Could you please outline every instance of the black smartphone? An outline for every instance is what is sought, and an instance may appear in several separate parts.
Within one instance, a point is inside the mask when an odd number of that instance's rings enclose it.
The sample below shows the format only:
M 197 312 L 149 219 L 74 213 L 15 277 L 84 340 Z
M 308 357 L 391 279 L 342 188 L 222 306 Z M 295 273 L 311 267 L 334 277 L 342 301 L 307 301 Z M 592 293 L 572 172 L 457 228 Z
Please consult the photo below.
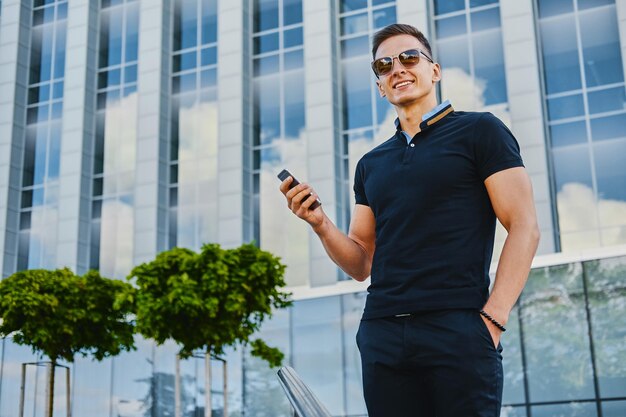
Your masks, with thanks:
M 296 186 L 300 184 L 298 180 L 287 170 L 283 169 L 277 176 L 282 182 L 290 176 L 294 179 L 293 180 L 289 186 L 289 190 Z M 321 205 L 321 201 L 319 199 L 315 199 L 317 200 L 309 207 L 310 211 L 315 209 Z

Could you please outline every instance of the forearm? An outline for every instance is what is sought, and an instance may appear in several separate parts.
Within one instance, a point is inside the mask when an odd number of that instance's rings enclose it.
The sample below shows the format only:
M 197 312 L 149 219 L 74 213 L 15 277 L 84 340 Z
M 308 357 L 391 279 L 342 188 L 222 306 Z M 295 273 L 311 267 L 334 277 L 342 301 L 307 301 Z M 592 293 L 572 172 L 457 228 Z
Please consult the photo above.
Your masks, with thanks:
M 319 226 L 313 227 L 313 231 L 318 235 L 329 257 L 347 274 L 358 281 L 363 281 L 370 275 L 371 265 L 371 257 L 364 248 L 355 241 L 341 231 L 325 216 L 323 221 Z
M 484 309 L 503 325 L 507 322 L 511 310 L 515 304 L 524 287 L 527 280 L 533 258 L 536 252 L 539 240 L 539 232 L 535 222 L 529 222 L 511 225 L 499 260 L 493 289 Z

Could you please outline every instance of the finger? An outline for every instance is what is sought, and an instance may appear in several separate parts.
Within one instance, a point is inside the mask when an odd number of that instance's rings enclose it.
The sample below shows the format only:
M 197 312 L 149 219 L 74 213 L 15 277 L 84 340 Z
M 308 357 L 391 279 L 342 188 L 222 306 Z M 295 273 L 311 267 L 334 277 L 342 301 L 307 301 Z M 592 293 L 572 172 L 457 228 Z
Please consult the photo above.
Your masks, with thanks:
M 285 179 L 285 180 L 281 182 L 281 184 L 279 188 L 282 193 L 286 195 L 286 194 L 289 190 L 289 185 L 293 182 L 293 178 L 290 176 Z
M 305 209 L 309 210 L 312 204 L 318 199 L 318 195 L 315 193 L 313 192 L 302 202 L 301 207 Z
M 309 196 L 310 195 L 312 191 L 310 187 L 306 187 L 306 188 L 297 193 L 292 199 L 293 202 L 299 205 L 302 205 Z
M 307 184 L 303 183 L 301 183 L 289 190 L 285 195 L 289 198 L 293 198 L 303 190 L 310 188 Z

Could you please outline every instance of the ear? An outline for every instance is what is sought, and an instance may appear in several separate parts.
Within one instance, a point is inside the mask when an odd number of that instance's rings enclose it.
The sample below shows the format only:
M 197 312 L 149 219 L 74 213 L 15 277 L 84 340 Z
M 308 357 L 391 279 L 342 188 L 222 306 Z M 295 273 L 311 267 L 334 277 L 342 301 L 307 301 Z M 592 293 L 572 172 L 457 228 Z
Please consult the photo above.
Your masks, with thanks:
M 440 65 L 438 63 L 434 63 L 432 67 L 433 71 L 432 74 L 432 79 L 433 83 L 439 82 L 442 78 L 442 73 Z
M 381 81 L 377 79 L 376 82 L 376 83 L 380 97 L 383 98 L 386 96 L 386 95 L 382 87 Z

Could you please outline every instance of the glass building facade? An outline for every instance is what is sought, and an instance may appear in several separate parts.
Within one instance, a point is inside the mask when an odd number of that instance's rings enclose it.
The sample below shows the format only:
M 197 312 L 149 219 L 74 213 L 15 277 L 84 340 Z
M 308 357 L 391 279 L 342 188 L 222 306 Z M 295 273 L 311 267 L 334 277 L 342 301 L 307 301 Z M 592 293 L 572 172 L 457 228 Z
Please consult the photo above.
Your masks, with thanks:
M 548 244 L 541 247 L 526 287 L 512 313 L 503 339 L 505 382 L 502 417 L 584 416 L 605 417 L 626 416 L 626 129 L 626 2 L 622 0 L 331 0 L 184 0 L 147 2 L 134 0 L 1 0 L 0 5 L 0 261 L 4 278 L 21 269 L 69 267 L 81 273 L 94 267 L 107 277 L 123 279 L 133 266 L 175 245 L 196 250 L 209 241 L 232 247 L 250 240 L 283 258 L 295 304 L 264 323 L 259 336 L 285 354 L 285 364 L 292 365 L 334 416 L 366 417 L 362 393 L 360 360 L 355 338 L 366 297 L 366 285 L 346 280 L 344 273 L 316 267 L 325 255 L 306 225 L 288 212 L 275 175 L 284 168 L 316 187 L 329 217 L 347 231 L 354 202 L 352 186 L 355 165 L 362 155 L 394 133 L 395 109 L 379 96 L 371 68 L 371 38 L 378 29 L 396 21 L 413 24 L 425 32 L 444 73 L 438 92 L 441 100 L 449 99 L 456 110 L 489 111 L 501 118 L 516 135 L 533 182 L 542 237 Z M 204 358 L 176 361 L 177 346 L 171 341 L 161 346 L 137 337 L 137 350 L 98 362 L 79 357 L 70 365 L 72 415 L 79 417 L 162 417 L 175 415 L 175 374 L 179 366 L 181 390 L 178 400 L 182 417 L 203 416 L 205 405 Z M 221 417 L 227 399 L 229 416 L 293 416 L 275 372 L 243 347 L 227 351 L 228 387 L 225 397 L 220 361 L 212 361 L 212 409 Z M 17 416 L 21 363 L 42 359 L 6 337 L 0 342 L 0 417 Z M 45 375 L 43 368 L 28 367 L 26 413 L 43 416 Z M 59 399 L 68 392 L 61 381 L 54 392 Z M 55 415 L 65 415 L 64 401 L 55 404 Z M 333 171 L 325 184 L 316 173 Z M 78 107 L 84 120 L 73 119 Z
M 90 268 L 100 270 L 105 276 L 124 277 L 132 267 L 134 217 L 133 213 L 134 203 L 137 121 L 137 83 L 139 28 L 139 3 L 132 0 L 107 0 L 100 3 L 100 29 L 98 47 L 97 102 L 96 131 L 94 145 L 90 248 Z
M 541 41 L 540 45 L 543 64 L 544 96 L 549 134 L 556 204 L 558 212 L 560 245 L 564 251 L 583 247 L 606 246 L 626 243 L 626 173 L 623 168 L 623 157 L 626 153 L 626 95 L 622 52 L 615 1 L 583 1 L 560 2 L 538 1 L 538 27 Z
M 175 4 L 172 67 L 171 133 L 169 155 L 169 228 L 168 247 L 176 246 L 199 249 L 204 242 L 216 241 L 217 235 L 217 122 L 218 114 L 217 97 L 217 0 L 177 0 Z
M 63 95 L 65 76 L 65 57 L 67 22 L 67 1 L 34 1 L 32 12 L 32 26 L 26 119 L 26 127 L 19 221 L 18 269 L 53 268 L 56 261 L 56 230 L 48 225 L 56 224 L 58 219 L 59 167 L 61 147 L 61 122 L 63 110 Z

